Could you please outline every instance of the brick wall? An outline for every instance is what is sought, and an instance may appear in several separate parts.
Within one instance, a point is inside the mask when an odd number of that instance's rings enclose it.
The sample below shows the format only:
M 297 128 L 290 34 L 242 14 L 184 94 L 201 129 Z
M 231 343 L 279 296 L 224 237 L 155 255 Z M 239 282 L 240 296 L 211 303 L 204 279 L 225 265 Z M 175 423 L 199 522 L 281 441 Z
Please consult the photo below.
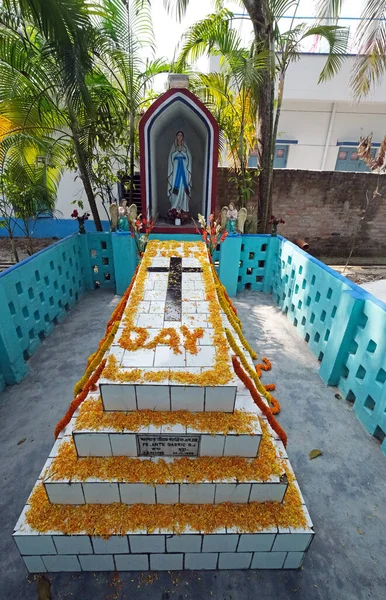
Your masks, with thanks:
M 332 256 L 346 256 L 350 251 L 355 230 L 359 222 L 359 230 L 354 255 L 359 256 L 386 256 L 386 175 L 381 176 L 380 188 L 384 187 L 385 194 L 374 201 L 370 200 L 370 207 L 362 221 L 366 198 L 366 190 L 371 200 L 376 184 L 376 175 L 364 173 L 279 169 L 274 171 L 273 204 L 273 214 L 286 220 L 286 225 L 280 227 L 279 232 L 290 240 L 297 238 L 305 239 L 310 245 L 310 252 L 315 255 Z M 234 186 L 228 183 L 229 171 L 220 167 L 218 179 L 218 208 L 238 198 Z M 256 193 L 251 199 L 248 210 L 251 215 L 256 214 L 257 198 Z

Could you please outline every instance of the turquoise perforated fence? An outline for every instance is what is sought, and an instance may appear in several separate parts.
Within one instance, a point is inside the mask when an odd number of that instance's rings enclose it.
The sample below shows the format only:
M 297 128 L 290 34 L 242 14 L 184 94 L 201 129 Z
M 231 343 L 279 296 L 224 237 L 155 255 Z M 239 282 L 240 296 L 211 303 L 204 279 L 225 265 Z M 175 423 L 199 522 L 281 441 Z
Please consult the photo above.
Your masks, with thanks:
M 111 233 L 87 233 L 88 252 L 91 270 L 91 275 L 94 288 L 115 288 L 115 281 L 114 262 Z M 116 260 L 120 260 L 118 256 Z
M 262 291 L 264 287 L 266 270 L 267 264 L 268 250 L 271 237 L 262 235 L 247 235 L 242 236 L 239 267 L 237 283 L 237 291 L 241 291 L 246 289 L 250 289 L 254 291 Z
M 354 403 L 354 410 L 367 431 L 381 441 L 382 450 L 386 455 L 386 305 L 358 286 L 279 236 L 272 244 L 273 262 L 272 291 L 275 300 L 309 346 L 311 350 L 320 362 L 320 375 L 328 384 L 337 386 L 345 398 Z
M 78 235 L 73 235 L 47 248 L 0 274 L 0 362 L 3 384 L 19 382 L 26 373 L 25 361 L 36 351 L 44 337 L 50 333 L 56 323 L 62 320 L 84 290 L 84 267 L 80 240 Z

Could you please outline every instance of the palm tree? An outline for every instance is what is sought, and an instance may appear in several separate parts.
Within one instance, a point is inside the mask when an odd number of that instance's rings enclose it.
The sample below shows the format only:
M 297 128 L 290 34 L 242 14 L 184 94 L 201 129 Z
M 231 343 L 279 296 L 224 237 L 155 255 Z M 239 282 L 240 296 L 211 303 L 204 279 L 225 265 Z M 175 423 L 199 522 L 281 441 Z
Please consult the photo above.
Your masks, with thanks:
M 57 190 L 62 170 L 57 165 L 62 163 L 61 154 L 66 151 L 63 144 L 50 138 L 41 139 L 27 133 L 19 133 L 18 135 L 6 136 L 2 137 L 0 143 L 0 215 L 2 219 L 2 226 L 7 230 L 16 262 L 19 260 L 14 237 L 14 230 L 17 224 L 23 231 L 28 240 L 28 250 L 31 255 L 34 251 L 32 238 L 33 230 L 31 223 L 35 223 L 39 215 L 46 211 L 54 212 L 55 208 Z
M 25 131 L 41 137 L 55 135 L 61 142 L 65 139 L 71 142 L 76 158 L 77 165 L 94 219 L 97 230 L 102 230 L 91 182 L 91 172 L 87 144 L 87 132 L 90 122 L 100 106 L 97 101 L 106 104 L 99 88 L 95 86 L 91 93 L 90 88 L 93 78 L 90 44 L 95 43 L 95 33 L 87 16 L 82 12 L 72 29 L 67 24 L 77 8 L 85 3 L 76 0 L 72 3 L 64 22 L 66 33 L 60 24 L 55 28 L 47 15 L 46 2 L 36 2 L 36 11 L 31 8 L 33 16 L 28 8 L 32 3 L 21 1 L 8 1 L 10 12 L 1 11 L 0 20 L 0 101 L 2 114 L 11 120 L 14 126 L 10 133 L 16 135 Z M 53 6 L 64 7 L 65 3 L 55 0 Z M 40 15 L 37 10 L 38 6 L 44 11 Z M 81 24 L 84 28 L 80 32 Z
M 249 154 L 256 144 L 256 120 L 258 92 L 262 71 L 265 66 L 267 54 L 257 52 L 254 44 L 249 48 L 244 48 L 237 30 L 232 27 L 232 13 L 226 9 L 220 9 L 219 11 L 194 24 L 183 37 L 181 50 L 175 66 L 177 70 L 185 70 L 188 61 L 194 61 L 205 53 L 220 56 L 221 71 L 207 74 L 191 74 L 191 87 L 209 108 L 219 124 L 228 154 L 233 175 L 230 180 L 235 183 L 238 192 L 240 206 L 246 206 L 251 194 L 251 178 L 248 168 Z
M 268 224 L 272 211 L 272 182 L 274 150 L 283 97 L 285 76 L 290 62 L 298 58 L 302 41 L 309 36 L 323 37 L 329 44 L 329 53 L 320 80 L 332 75 L 338 70 L 347 46 L 347 30 L 334 25 L 317 25 L 309 28 L 302 24 L 294 27 L 294 21 L 300 0 L 242 0 L 252 22 L 254 33 L 254 42 L 251 54 L 258 58 L 259 71 L 252 89 L 253 101 L 252 106 L 257 107 L 257 145 L 260 171 L 259 178 L 259 218 L 261 231 L 268 231 Z M 235 16 L 229 11 L 222 9 L 221 2 L 217 2 L 221 9 L 217 13 L 200 22 L 188 31 L 182 53 L 183 57 L 188 56 L 194 60 L 203 54 L 219 53 L 223 57 L 232 52 L 232 48 L 229 44 L 230 31 L 234 40 L 238 33 L 227 25 Z M 279 20 L 290 8 L 294 11 L 290 29 L 284 33 L 280 33 Z M 179 15 L 183 14 L 189 0 L 164 0 L 166 6 L 170 11 L 173 6 Z M 276 76 L 278 79 L 278 95 L 275 115 L 274 106 L 274 92 Z M 236 85 L 240 74 L 232 78 L 232 85 Z
M 355 96 L 359 98 L 368 94 L 373 87 L 386 72 L 386 0 L 362 0 L 361 21 L 355 36 L 355 40 L 358 50 L 358 55 L 354 64 L 351 76 L 351 86 Z M 337 23 L 345 0 L 318 0 L 318 16 L 322 22 Z
M 139 144 L 138 135 L 138 123 L 144 107 L 154 96 L 151 90 L 153 78 L 159 74 L 170 72 L 170 65 L 162 59 L 151 60 L 144 58 L 144 51 L 149 50 L 154 53 L 154 34 L 152 24 L 150 3 L 139 0 L 104 0 L 105 12 L 97 21 L 97 28 L 104 45 L 103 52 L 98 53 L 98 67 L 114 90 L 118 109 L 111 115 L 109 127 L 103 126 L 101 132 L 98 123 L 95 130 L 96 142 L 95 147 L 97 154 L 102 145 L 110 156 L 114 156 L 114 149 L 119 148 L 121 152 L 113 158 L 123 173 L 129 172 L 129 184 L 130 201 L 133 201 L 135 167 L 138 157 Z

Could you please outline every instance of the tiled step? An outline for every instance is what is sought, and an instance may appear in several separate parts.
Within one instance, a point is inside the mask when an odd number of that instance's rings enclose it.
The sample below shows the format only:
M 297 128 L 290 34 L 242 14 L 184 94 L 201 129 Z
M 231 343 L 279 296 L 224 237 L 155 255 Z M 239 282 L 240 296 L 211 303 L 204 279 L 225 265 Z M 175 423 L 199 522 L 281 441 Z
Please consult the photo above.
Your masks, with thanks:
M 83 481 L 76 479 L 45 479 L 44 484 L 50 502 L 56 504 L 107 504 L 120 503 L 132 505 L 137 504 L 217 504 L 228 502 L 239 504 L 244 504 L 252 502 L 282 502 L 288 485 L 287 477 L 283 474 L 281 478 L 272 475 L 267 481 L 249 481 L 238 483 L 227 481 L 208 481 L 201 483 L 189 483 L 189 481 L 178 483 L 171 481 L 163 484 L 127 483 L 116 480 L 107 481 L 95 478 L 90 478 Z
M 27 504 L 15 527 L 13 537 L 29 572 L 33 573 L 67 571 L 73 572 L 86 571 L 153 571 L 171 570 L 262 569 L 296 569 L 301 567 L 306 552 L 311 544 L 314 534 L 312 523 L 305 506 L 303 508 L 308 525 L 301 529 L 263 528 L 258 532 L 246 533 L 240 532 L 233 528 L 219 528 L 214 533 L 205 534 L 191 530 L 178 535 L 173 531 L 165 530 L 149 533 L 145 530 L 140 533 L 128 531 L 121 535 L 113 535 L 107 539 L 86 534 L 64 535 L 59 532 L 40 533 L 26 525 L 25 514 L 29 508 Z
M 212 387 L 188 385 L 179 385 L 168 381 L 158 384 L 145 384 L 135 385 L 110 381 L 105 379 L 100 379 L 99 388 L 105 411 L 124 411 L 124 412 L 147 409 L 161 411 L 187 410 L 193 412 L 215 411 L 224 412 L 234 412 L 237 387 L 236 383 L 232 382 L 227 385 Z M 184 372 L 193 371 L 185 367 Z
M 129 411 L 126 418 L 118 411 L 107 413 L 102 412 L 98 397 L 91 393 L 81 410 L 82 414 L 79 421 L 75 418 L 70 422 L 78 457 L 99 456 L 236 456 L 251 458 L 258 456 L 262 433 L 259 420 L 262 415 L 250 397 L 238 393 L 234 413 L 228 417 L 222 417 L 216 420 L 223 413 L 202 413 L 201 417 L 195 420 L 191 426 L 185 424 L 193 421 L 185 418 L 189 413 L 166 411 L 158 420 L 162 425 L 149 425 L 149 410 L 142 414 L 147 426 L 139 427 L 137 423 L 141 423 L 140 412 L 137 411 L 134 421 Z M 248 416 L 248 430 L 242 415 Z M 89 422 L 98 428 L 91 430 Z M 171 423 L 165 422 L 170 413 Z M 218 429 L 215 422 L 219 422 Z

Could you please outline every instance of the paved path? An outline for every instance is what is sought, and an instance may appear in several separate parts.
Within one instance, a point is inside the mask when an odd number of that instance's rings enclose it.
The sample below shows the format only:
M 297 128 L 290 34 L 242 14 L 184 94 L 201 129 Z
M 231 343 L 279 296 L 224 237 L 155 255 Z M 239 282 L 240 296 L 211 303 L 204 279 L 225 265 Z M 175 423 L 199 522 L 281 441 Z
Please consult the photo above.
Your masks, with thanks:
M 386 303 L 386 279 L 383 279 L 375 281 L 366 283 L 360 286 L 367 291 L 372 294 L 380 300 Z
M 347 402 L 335 397 L 336 389 L 326 387 L 317 374 L 318 364 L 294 328 L 272 303 L 270 296 L 248 292 L 238 295 L 237 307 L 247 336 L 262 356 L 270 358 L 273 365 L 271 373 L 264 374 L 264 381 L 277 383 L 277 396 L 282 406 L 280 421 L 289 436 L 288 452 L 315 525 L 316 536 L 301 571 L 161 573 L 157 576 L 123 573 L 115 581 L 112 573 L 62 574 L 50 575 L 52 600 L 211 600 L 288 600 L 383 600 L 385 595 L 386 533 L 386 461 L 376 440 L 367 435 Z M 114 304 L 111 293 L 100 291 L 87 293 L 67 319 L 57 327 L 30 362 L 31 374 L 18 386 L 10 387 L 0 395 L 0 474 L 2 486 L 0 497 L 0 553 L 1 559 L 0 600 L 37 600 L 37 583 L 32 576 L 28 576 L 11 538 L 12 530 L 53 443 L 53 428 L 71 401 L 73 385 L 82 373 L 88 356 L 96 348 Z M 314 448 L 322 449 L 324 455 L 310 462 L 307 454 Z M 18 447 L 17 442 L 25 437 L 26 441 Z

